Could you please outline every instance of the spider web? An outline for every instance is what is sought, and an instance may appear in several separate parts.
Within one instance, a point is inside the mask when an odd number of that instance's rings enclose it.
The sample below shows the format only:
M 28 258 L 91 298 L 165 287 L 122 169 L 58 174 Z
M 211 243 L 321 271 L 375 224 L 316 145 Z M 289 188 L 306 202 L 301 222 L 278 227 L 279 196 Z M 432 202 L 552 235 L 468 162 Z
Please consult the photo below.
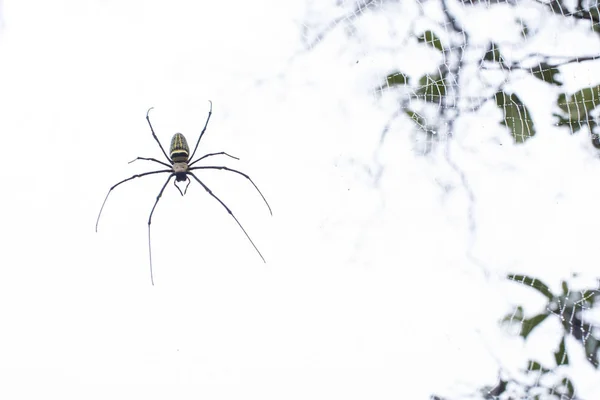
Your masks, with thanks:
M 463 231 L 466 240 L 450 245 L 470 267 L 451 277 L 457 292 L 453 311 L 458 316 L 471 307 L 483 307 L 494 326 L 485 328 L 477 321 L 467 320 L 461 324 L 465 332 L 473 331 L 486 348 L 483 358 L 470 358 L 468 348 L 455 349 L 460 356 L 422 379 L 429 383 L 431 399 L 574 399 L 597 398 L 600 394 L 598 363 L 600 348 L 599 274 L 593 254 L 595 229 L 589 222 L 589 212 L 595 205 L 598 166 L 600 85 L 600 11 L 595 1 L 458 1 L 454 0 L 408 1 L 309 1 L 301 28 L 306 52 L 321 65 L 336 58 L 339 76 L 350 77 L 344 84 L 357 87 L 356 94 L 368 98 L 380 117 L 371 119 L 369 135 L 375 138 L 369 158 L 347 157 L 369 169 L 375 189 L 401 184 L 398 158 L 406 157 L 405 149 L 409 146 L 414 162 L 429 170 L 424 174 L 439 186 L 445 217 L 454 221 L 451 230 Z M 489 301 L 467 296 L 469 285 L 483 285 Z M 418 384 L 409 369 L 398 380 L 409 386 Z M 474 380 L 464 363 L 488 372 Z M 473 278 L 471 273 L 480 273 L 485 278 L 460 286 L 454 281 Z M 431 366 L 442 362 L 449 354 L 437 354 L 430 358 Z M 394 200 L 405 201 L 413 188 L 403 187 L 405 196 Z M 433 242 L 431 248 L 443 252 L 447 247 Z M 447 386 L 431 384 L 445 379 Z M 422 295 L 432 293 L 425 286 Z

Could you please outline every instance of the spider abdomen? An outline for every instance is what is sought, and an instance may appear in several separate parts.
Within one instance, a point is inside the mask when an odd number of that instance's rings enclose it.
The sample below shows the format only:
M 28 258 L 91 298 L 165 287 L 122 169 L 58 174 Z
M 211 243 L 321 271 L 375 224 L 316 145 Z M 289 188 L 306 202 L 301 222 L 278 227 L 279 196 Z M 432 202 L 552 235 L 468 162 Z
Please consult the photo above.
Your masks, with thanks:
M 182 133 L 176 133 L 173 137 L 171 142 L 170 151 L 171 160 L 175 163 L 187 163 L 189 156 L 189 147 L 186 139 Z

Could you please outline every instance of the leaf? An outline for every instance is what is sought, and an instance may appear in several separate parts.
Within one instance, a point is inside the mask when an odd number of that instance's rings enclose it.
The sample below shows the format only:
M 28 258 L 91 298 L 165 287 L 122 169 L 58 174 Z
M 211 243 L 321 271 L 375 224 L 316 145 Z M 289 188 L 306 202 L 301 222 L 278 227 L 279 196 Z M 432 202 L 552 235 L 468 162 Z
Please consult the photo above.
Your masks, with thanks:
M 556 126 L 567 126 L 571 132 L 571 133 L 575 133 L 582 128 L 585 124 L 582 124 L 582 122 L 578 120 L 572 120 L 565 118 L 559 114 L 553 113 L 553 116 L 557 117 L 558 121 L 556 122 Z
M 592 140 L 592 144 L 597 148 L 600 149 L 600 134 L 595 132 L 596 128 L 597 128 L 598 124 L 592 121 L 592 122 L 589 123 L 590 127 L 590 129 L 592 132 L 591 136 Z
M 560 86 L 562 85 L 562 82 L 556 79 L 556 75 L 560 74 L 560 71 L 557 66 L 554 66 L 543 62 L 536 67 L 531 69 L 533 76 L 545 82 Z
M 551 370 L 542 366 L 541 363 L 538 362 L 533 360 L 529 360 L 528 365 L 527 371 L 540 371 L 545 374 L 546 373 L 551 372 Z
M 409 109 L 405 109 L 405 113 L 410 117 L 417 126 L 417 127 L 423 131 L 428 134 L 433 135 L 435 134 L 435 129 L 428 125 L 424 117 L 423 118 L 420 114 Z
M 512 313 L 507 313 L 501 321 L 501 322 L 505 324 L 511 324 L 515 322 L 515 320 L 518 321 L 522 321 L 524 318 L 524 311 L 522 306 L 517 306 Z
M 389 87 L 391 87 L 399 85 L 405 85 L 409 83 L 409 79 L 406 75 L 401 72 L 398 71 L 388 75 L 386 79 L 386 82 Z
M 562 114 L 552 113 L 558 120 L 556 126 L 567 126 L 573 134 L 587 125 L 592 135 L 591 138 L 594 146 L 600 149 L 600 141 L 598 138 L 598 132 L 595 132 L 598 126 L 597 121 L 589 114 L 600 105 L 600 85 L 584 88 L 567 97 L 566 93 L 559 94 L 557 101 L 557 105 L 563 113 Z
M 541 280 L 524 275 L 520 275 L 510 274 L 507 278 L 521 284 L 534 288 L 550 300 L 554 300 L 554 296 L 547 285 L 542 282 Z
M 590 335 L 585 342 L 585 346 L 586 354 L 588 360 L 594 367 L 598 368 L 600 364 L 598 357 L 598 353 L 600 349 L 600 341 L 595 337 Z
M 569 363 L 568 356 L 566 352 L 565 342 L 565 338 L 564 335 L 559 345 L 559 349 L 554 353 L 555 359 L 557 366 L 564 365 L 568 365 Z
M 528 370 L 531 371 L 541 370 L 542 368 L 541 364 L 540 363 L 536 361 L 530 360 Z
M 422 43 L 424 42 L 428 45 L 442 52 L 444 51 L 444 49 L 440 39 L 439 38 L 433 31 L 429 30 L 428 30 L 421 35 L 417 38 L 418 42 Z
M 419 81 L 419 87 L 416 92 L 418 98 L 422 96 L 425 101 L 440 104 L 443 98 L 446 94 L 446 85 L 444 80 L 439 74 L 434 76 L 426 75 L 422 76 Z
M 551 388 L 549 388 L 550 392 L 549 393 L 553 394 L 552 398 L 557 398 L 556 395 L 560 399 L 567 399 L 565 400 L 575 399 L 574 395 L 575 393 L 575 389 L 573 384 L 570 379 L 565 377 Z
M 484 59 L 485 61 L 496 62 L 504 62 L 504 60 L 501 54 L 497 45 L 493 42 L 491 42 L 489 47 L 485 54 Z
M 421 115 L 409 109 L 406 109 L 405 112 L 420 128 L 425 130 L 426 129 L 426 125 L 425 120 Z
M 566 281 L 562 281 L 562 285 L 561 283 L 563 294 L 564 296 L 568 296 L 570 293 L 570 291 L 568 287 L 568 283 Z
M 575 121 L 588 120 L 587 115 L 600 104 L 600 85 L 584 88 L 571 95 L 568 99 L 565 93 L 561 93 L 558 97 L 557 102 L 558 107 L 566 113 L 565 117 L 573 123 Z
M 543 313 L 539 314 L 532 318 L 523 320 L 520 334 L 525 340 L 529 334 L 542 322 L 548 317 L 549 313 Z
M 562 383 L 562 385 L 566 390 L 567 399 L 568 398 L 570 399 L 574 398 L 575 390 L 574 386 L 570 379 L 566 378 L 564 378 L 561 383 Z
M 585 290 L 581 293 L 582 295 L 582 300 L 589 303 L 589 307 L 590 309 L 594 307 L 594 305 L 596 297 L 600 295 L 600 291 L 596 289 L 593 289 L 589 290 Z
M 511 133 L 517 143 L 522 143 L 531 137 L 535 135 L 535 131 L 533 122 L 530 113 L 525 105 L 521 101 L 516 94 L 507 94 L 503 92 L 497 92 L 495 95 L 495 99 L 498 107 L 502 109 L 504 113 L 504 118 L 501 124 L 507 126 L 511 131 Z
M 557 103 L 558 107 L 562 109 L 563 111 L 568 113 L 568 109 L 566 95 L 567 97 L 566 93 L 560 93 L 557 99 Z
M 492 398 L 497 398 L 507 391 L 508 384 L 509 382 L 502 379 L 500 379 L 496 386 L 486 391 L 488 392 L 483 394 L 486 394 Z

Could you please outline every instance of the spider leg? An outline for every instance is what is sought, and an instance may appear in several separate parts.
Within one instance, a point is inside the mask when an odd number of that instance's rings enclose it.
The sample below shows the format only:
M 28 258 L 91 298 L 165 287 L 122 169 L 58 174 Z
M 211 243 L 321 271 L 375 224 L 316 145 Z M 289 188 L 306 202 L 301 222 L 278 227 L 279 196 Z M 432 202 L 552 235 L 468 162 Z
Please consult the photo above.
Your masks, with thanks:
M 225 152 L 219 152 L 215 153 L 210 153 L 203 156 L 189 164 L 188 167 L 190 167 L 194 164 L 202 160 L 211 156 L 218 155 L 225 155 L 236 160 L 239 160 L 239 158 L 231 155 Z
M 151 130 L 153 136 L 157 143 L 158 143 L 161 150 L 164 155 L 169 162 L 171 162 L 171 160 L 166 153 L 161 144 L 154 131 L 151 123 L 149 117 L 149 112 L 154 108 L 152 107 L 148 109 L 147 113 L 146 118 Z
M 240 171 L 223 166 L 201 166 L 197 167 L 190 168 L 187 170 L 189 170 L 212 169 L 229 171 L 240 175 L 244 177 L 250 181 L 261 196 L 268 208 L 271 215 L 272 215 L 272 211 L 271 208 L 266 199 L 255 183 L 252 180 L 249 176 L 244 173 Z
M 261 258 L 266 264 L 266 262 L 264 258 L 250 237 L 239 221 L 225 203 L 218 198 L 210 189 L 191 172 L 188 172 L 188 175 L 191 175 L 205 190 L 223 206 L 236 222 L 242 230 Z
M 97 219 L 96 226 L 95 230 L 97 231 L 99 220 L 106 202 L 109 196 L 113 189 L 122 184 L 133 179 L 153 174 L 164 173 L 170 173 L 173 171 L 170 169 L 168 170 L 161 170 L 148 172 L 134 175 L 129 178 L 123 180 L 112 186 L 109 190 L 106 196 L 102 205 Z
M 189 180 L 189 175 L 188 177 L 186 173 L 187 182 L 188 182 L 186 186 L 184 192 L 184 196 L 187 192 L 187 190 L 191 182 L 190 178 Z
M 137 158 L 129 162 L 129 165 L 137 160 L 142 160 L 153 161 L 169 168 L 172 168 L 172 166 L 168 164 L 158 160 L 154 158 L 138 157 Z
M 180 189 L 177 185 L 175 180 L 174 183 L 174 185 L 180 193 L 182 197 L 184 195 L 183 192 L 182 193 Z
M 201 139 L 206 130 L 208 123 L 212 114 L 212 101 L 209 100 L 210 106 L 210 108 L 207 119 L 205 123 L 205 125 L 199 137 L 193 152 L 191 156 L 189 158 L 190 161 L 194 159 L 193 158 L 195 154 Z
M 153 207 L 150 214 L 148 222 L 148 231 L 149 251 L 150 269 L 151 281 L 152 285 L 154 285 L 153 276 L 152 263 L 151 240 L 151 219 L 158 202 L 171 178 L 175 176 L 174 172 L 168 178 L 167 180 L 161 189 L 157 197 Z

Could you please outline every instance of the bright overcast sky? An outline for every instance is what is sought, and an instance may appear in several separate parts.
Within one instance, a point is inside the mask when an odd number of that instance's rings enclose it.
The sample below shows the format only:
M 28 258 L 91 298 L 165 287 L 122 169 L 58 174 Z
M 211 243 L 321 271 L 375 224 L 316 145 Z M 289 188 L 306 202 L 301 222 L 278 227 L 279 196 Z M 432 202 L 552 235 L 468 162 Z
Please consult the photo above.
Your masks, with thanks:
M 0 12 L 0 130 L 2 139 L 0 217 L 0 399 L 246 399 L 428 399 L 431 393 L 464 394 L 486 384 L 493 386 L 500 366 L 517 371 L 532 354 L 547 357 L 556 347 L 557 328 L 534 350 L 499 328 L 497 321 L 526 295 L 500 278 L 508 271 L 543 277 L 554 288 L 574 271 L 596 274 L 600 162 L 587 137 L 540 129 L 535 139 L 516 147 L 496 117 L 463 122 L 448 153 L 468 177 L 476 199 L 471 207 L 457 172 L 450 167 L 443 150 L 424 156 L 414 151 L 412 125 L 396 124 L 380 148 L 380 133 L 394 111 L 395 103 L 369 94 L 396 62 L 381 56 L 382 25 L 376 20 L 362 20 L 352 45 L 342 27 L 310 51 L 304 46 L 318 17 L 322 26 L 336 18 L 335 9 L 317 2 L 245 1 L 5 1 Z M 196 175 L 232 209 L 267 260 L 265 265 L 228 213 L 194 181 L 184 198 L 169 184 L 157 207 L 151 224 L 155 287 L 150 284 L 147 235 L 147 217 L 167 175 L 146 177 L 121 185 L 109 196 L 96 234 L 96 217 L 108 188 L 120 179 L 162 167 L 146 161 L 126 164 L 137 156 L 162 158 L 144 118 L 148 107 L 157 135 L 166 149 L 174 132 L 184 133 L 192 146 L 206 121 L 210 99 L 214 112 L 198 152 L 227 152 L 240 158 L 214 157 L 204 165 L 226 165 L 249 174 L 270 202 L 273 217 L 247 179 L 224 171 L 201 171 Z M 582 357 L 572 360 L 582 398 L 600 398 L 600 381 Z M 469 209 L 478 227 L 474 235 L 469 229 Z M 417 11 L 407 5 L 406 19 Z M 544 305 L 532 302 L 530 313 Z M 406 70 L 420 71 L 417 61 Z

